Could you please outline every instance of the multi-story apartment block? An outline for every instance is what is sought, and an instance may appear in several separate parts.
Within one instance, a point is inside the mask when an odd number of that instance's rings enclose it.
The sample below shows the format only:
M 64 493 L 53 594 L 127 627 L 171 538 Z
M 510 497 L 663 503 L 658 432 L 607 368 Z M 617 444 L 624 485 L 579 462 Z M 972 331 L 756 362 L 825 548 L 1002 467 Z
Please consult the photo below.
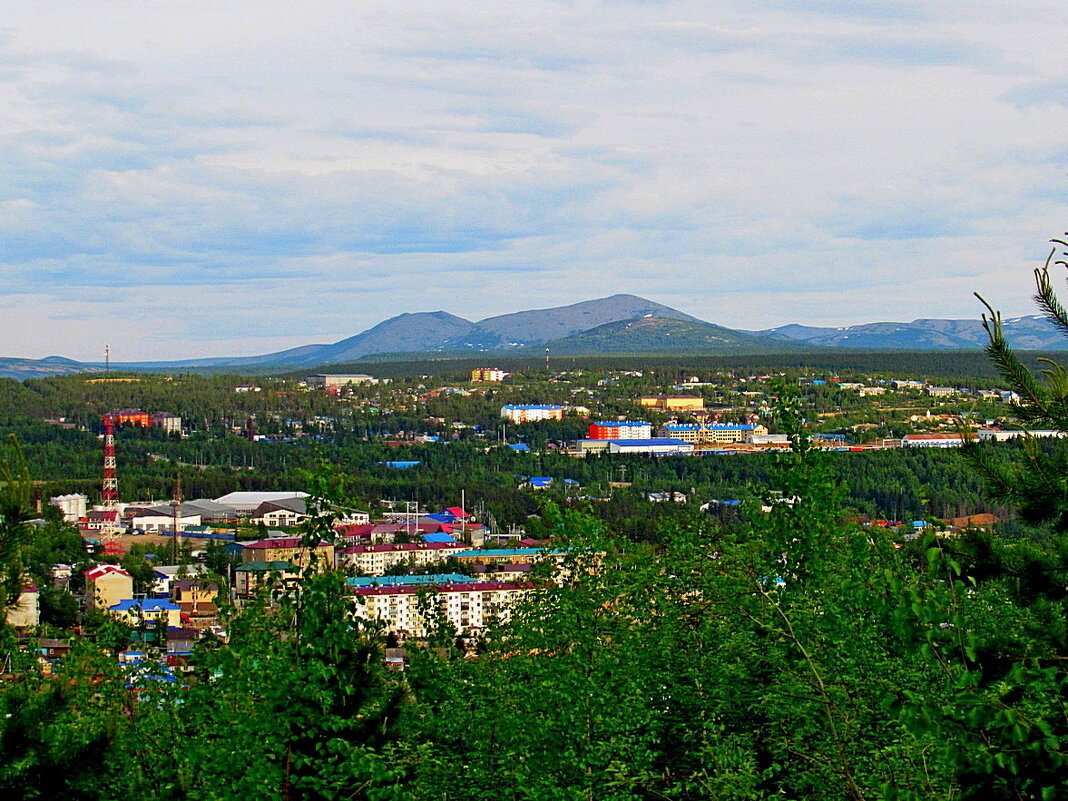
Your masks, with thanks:
M 699 412 L 704 410 L 704 403 L 703 398 L 696 396 L 672 396 L 662 395 L 660 396 L 643 396 L 638 399 L 639 404 L 644 407 L 658 409 L 665 411 Z
M 670 423 L 663 426 L 658 432 L 663 436 L 682 440 L 686 442 L 697 444 L 734 444 L 750 441 L 754 435 L 764 435 L 768 433 L 767 428 L 759 424 L 732 424 L 726 423 L 690 424 Z
M 508 622 L 514 604 L 531 589 L 529 585 L 503 582 L 472 582 L 430 586 L 402 586 L 358 587 L 353 590 L 357 603 L 357 613 L 366 619 L 381 621 L 389 633 L 419 639 L 429 636 L 435 618 L 440 614 L 462 636 L 476 635 L 491 625 Z
M 648 439 L 652 437 L 652 427 L 650 423 L 646 422 L 616 421 L 600 421 L 602 422 L 591 423 L 588 428 L 588 439 L 595 440 L 640 439 Z
M 338 567 L 352 567 L 369 576 L 380 576 L 393 566 L 404 563 L 410 563 L 416 566 L 422 566 L 439 563 L 458 553 L 467 551 L 471 546 L 458 542 L 421 542 L 417 543 L 385 543 L 370 545 L 355 545 L 340 549 L 337 554 Z
M 519 423 L 542 420 L 558 420 L 563 418 L 564 406 L 547 404 L 537 405 L 515 405 L 509 404 L 501 407 L 501 417 L 515 423 Z
M 507 374 L 502 369 L 493 368 L 477 368 L 471 371 L 471 381 L 476 382 L 502 382 Z
M 378 379 L 366 374 L 318 374 L 307 377 L 306 382 L 309 387 L 325 389 L 337 388 L 354 385 L 372 385 L 380 383 Z
M 256 562 L 266 563 L 279 562 L 287 562 L 299 568 L 305 568 L 314 560 L 317 565 L 334 567 L 335 549 L 332 543 L 321 541 L 316 546 L 310 547 L 304 545 L 301 537 L 278 537 L 245 543 L 241 561 L 245 564 Z

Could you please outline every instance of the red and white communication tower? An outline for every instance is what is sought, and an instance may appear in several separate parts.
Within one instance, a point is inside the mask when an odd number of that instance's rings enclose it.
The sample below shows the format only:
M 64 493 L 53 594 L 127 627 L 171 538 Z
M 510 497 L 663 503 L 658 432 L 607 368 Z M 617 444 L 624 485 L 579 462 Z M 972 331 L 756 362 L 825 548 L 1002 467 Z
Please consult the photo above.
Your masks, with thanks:
M 113 509 L 119 500 L 115 444 L 114 435 L 116 418 L 111 414 L 105 414 L 102 419 L 104 430 L 103 477 L 102 488 L 102 504 L 105 509 Z

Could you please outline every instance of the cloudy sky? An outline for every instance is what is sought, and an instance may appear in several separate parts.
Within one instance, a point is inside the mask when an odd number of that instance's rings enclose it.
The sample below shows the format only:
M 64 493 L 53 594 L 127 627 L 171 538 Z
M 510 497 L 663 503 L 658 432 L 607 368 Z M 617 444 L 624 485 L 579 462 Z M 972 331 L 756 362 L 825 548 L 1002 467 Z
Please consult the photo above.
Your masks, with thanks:
M 236 0 L 7 0 L 0 23 L 0 356 L 101 358 L 106 342 L 117 360 L 256 354 L 311 342 L 333 342 L 400 312 L 444 310 L 472 319 L 629 291 L 722 325 L 754 329 L 792 322 L 825 325 L 932 317 L 977 317 L 976 290 L 1010 315 L 1032 313 L 1030 269 L 1045 258 L 1047 241 L 1068 227 L 1068 58 L 1061 11 L 1049 1 L 719 0 L 548 0 L 391 2 Z

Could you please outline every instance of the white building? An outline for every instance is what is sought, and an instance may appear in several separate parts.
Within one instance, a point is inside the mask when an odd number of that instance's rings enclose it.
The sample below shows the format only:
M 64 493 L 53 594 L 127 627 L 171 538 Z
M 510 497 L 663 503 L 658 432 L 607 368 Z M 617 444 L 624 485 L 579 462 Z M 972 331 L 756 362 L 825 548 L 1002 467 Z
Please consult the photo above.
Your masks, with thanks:
M 374 385 L 380 383 L 378 379 L 366 374 L 318 374 L 307 377 L 307 383 L 310 387 L 327 389 L 356 385 Z
M 514 604 L 524 595 L 530 592 L 530 586 L 503 582 L 473 582 L 436 586 L 431 588 L 414 586 L 362 587 L 355 590 L 357 614 L 366 619 L 381 621 L 389 632 L 422 639 L 431 633 L 431 625 L 424 614 L 424 610 L 432 618 L 439 609 L 446 621 L 454 627 L 460 636 L 477 635 L 489 626 L 507 622 Z
M 694 445 L 679 439 L 667 438 L 652 438 L 648 439 L 622 440 L 608 440 L 608 453 L 643 453 L 659 455 L 669 455 L 692 454 L 694 450 Z
M 901 447 L 938 447 L 942 448 L 955 447 L 961 447 L 963 444 L 963 440 L 960 434 L 950 433 L 932 433 L 928 434 L 908 434 L 901 439 Z
M 509 404 L 501 407 L 501 417 L 515 423 L 554 419 L 558 420 L 563 418 L 564 406 L 547 404 L 537 405 L 515 405 Z
M 1005 441 L 1025 436 L 1029 436 L 1033 438 L 1062 438 L 1068 435 L 1064 432 L 1053 430 L 1029 430 L 1027 431 L 1019 430 L 981 429 L 976 432 L 981 441 Z
M 264 501 L 252 513 L 249 521 L 253 524 L 262 524 L 269 528 L 286 528 L 294 526 L 309 517 L 305 498 L 297 496 L 288 498 L 268 501 Z
M 336 556 L 338 567 L 353 567 L 365 575 L 378 577 L 397 564 L 408 563 L 418 566 L 423 566 L 438 563 L 456 554 L 470 549 L 469 545 L 456 542 L 430 543 L 421 542 L 417 543 L 384 543 L 372 545 L 357 545 L 338 549 Z

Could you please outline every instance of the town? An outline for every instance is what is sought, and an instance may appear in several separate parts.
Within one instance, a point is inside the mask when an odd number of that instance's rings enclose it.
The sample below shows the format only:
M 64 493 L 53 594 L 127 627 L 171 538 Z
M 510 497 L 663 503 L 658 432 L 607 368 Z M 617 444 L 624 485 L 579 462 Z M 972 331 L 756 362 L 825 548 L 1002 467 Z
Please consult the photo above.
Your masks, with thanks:
M 803 405 L 810 447 L 872 460 L 881 452 L 957 448 L 967 440 L 998 443 L 1064 436 L 1060 431 L 1026 430 L 1014 422 L 1010 406 L 1020 396 L 982 381 L 959 387 L 894 376 L 715 371 L 579 369 L 544 372 L 475 367 L 459 383 L 428 383 L 427 376 L 380 378 L 361 373 L 324 373 L 289 379 L 179 379 L 212 390 L 209 404 L 223 413 L 214 419 L 179 395 L 176 412 L 106 407 L 97 421 L 74 409 L 99 394 L 129 399 L 173 396 L 176 379 L 149 375 L 45 379 L 15 388 L 25 404 L 21 415 L 13 404 L 11 422 L 31 442 L 49 430 L 80 438 L 98 478 L 49 475 L 40 487 L 96 489 L 47 496 L 53 522 L 75 530 L 85 550 L 67 563 L 39 565 L 37 583 L 27 583 L 7 618 L 21 632 L 78 619 L 69 608 L 110 615 L 128 627 L 130 638 L 123 660 L 140 659 L 153 646 L 171 669 L 179 669 L 202 633 L 226 637 L 221 611 L 295 585 L 308 570 L 336 569 L 345 573 L 355 609 L 380 625 L 391 645 L 426 641 L 435 625 L 445 624 L 463 646 L 474 648 L 490 627 L 508 619 L 509 608 L 539 582 L 563 580 L 569 556 L 542 523 L 538 505 L 549 499 L 605 510 L 622 498 L 647 504 L 638 516 L 652 522 L 671 506 L 696 508 L 723 521 L 745 500 L 680 487 L 657 467 L 675 463 L 745 464 L 792 448 L 771 414 L 776 392 L 790 385 Z M 306 448 L 355 439 L 350 448 L 395 456 L 365 464 L 360 472 L 413 477 L 444 448 L 474 461 L 496 463 L 497 493 L 523 501 L 511 519 L 477 481 L 471 464 L 453 505 L 429 512 L 419 498 L 364 497 L 354 506 L 325 506 L 302 490 L 236 489 L 211 498 L 181 496 L 220 468 L 202 455 L 213 442 L 245 443 L 240 467 L 228 456 L 229 485 L 239 485 L 288 453 L 298 465 Z M 946 537 L 968 527 L 996 525 L 1001 511 L 961 503 L 944 519 L 897 504 L 857 516 L 863 524 L 899 529 L 902 542 L 933 530 Z M 128 474 L 163 465 L 177 476 L 170 497 L 130 499 L 119 490 L 141 491 Z M 44 409 L 58 414 L 29 417 L 31 392 L 70 393 L 68 402 Z M 313 543 L 303 536 L 308 523 L 324 512 L 330 515 L 330 537 Z M 53 637 L 39 641 L 46 664 L 63 654 L 70 641 Z M 146 448 L 134 467 L 127 456 L 135 444 Z M 192 461 L 177 454 L 194 442 L 198 453 Z M 589 469 L 596 465 L 608 478 L 591 482 Z M 465 482 L 478 513 L 465 509 Z M 555 476 L 530 470 L 539 465 L 552 466 Z M 525 463 L 526 472 L 506 472 Z

